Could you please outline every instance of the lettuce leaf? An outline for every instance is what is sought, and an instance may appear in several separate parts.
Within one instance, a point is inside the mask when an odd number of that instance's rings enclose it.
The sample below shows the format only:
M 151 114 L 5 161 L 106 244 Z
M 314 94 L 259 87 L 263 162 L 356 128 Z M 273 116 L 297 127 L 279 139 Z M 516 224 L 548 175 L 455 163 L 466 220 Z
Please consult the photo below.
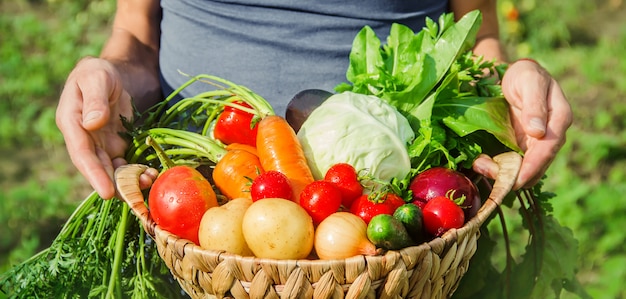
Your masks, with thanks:
M 409 28 L 396 22 L 392 25 L 386 46 L 381 47 L 381 41 L 369 26 L 365 26 L 355 38 L 350 56 L 350 64 L 345 77 L 352 83 L 338 86 L 337 91 L 350 90 L 354 92 L 375 95 L 385 100 L 399 110 L 410 114 L 433 91 L 437 84 L 443 79 L 458 56 L 471 49 L 482 20 L 479 10 L 468 13 L 456 24 L 452 14 L 443 14 L 438 25 L 428 18 L 425 29 L 416 34 Z

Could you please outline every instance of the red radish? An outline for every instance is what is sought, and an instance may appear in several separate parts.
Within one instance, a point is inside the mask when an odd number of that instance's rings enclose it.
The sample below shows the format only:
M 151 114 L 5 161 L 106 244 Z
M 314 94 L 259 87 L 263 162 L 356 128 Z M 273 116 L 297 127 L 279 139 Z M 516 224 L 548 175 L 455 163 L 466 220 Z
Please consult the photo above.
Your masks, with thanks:
M 481 203 L 480 195 L 476 186 L 469 178 L 459 171 L 443 167 L 433 167 L 420 173 L 412 179 L 409 187 L 412 192 L 413 198 L 412 202 L 424 209 L 425 204 L 432 199 L 439 196 L 445 196 L 452 190 L 455 198 L 464 197 L 461 207 L 465 213 L 465 218 L 470 219 L 475 215 L 480 207 Z

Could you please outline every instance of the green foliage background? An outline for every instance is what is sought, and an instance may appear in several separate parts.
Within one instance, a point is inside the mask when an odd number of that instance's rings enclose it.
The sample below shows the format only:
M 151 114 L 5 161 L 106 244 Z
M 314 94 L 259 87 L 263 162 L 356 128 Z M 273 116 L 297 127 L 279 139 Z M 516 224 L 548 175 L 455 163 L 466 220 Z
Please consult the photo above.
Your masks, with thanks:
M 626 48 L 626 4 L 619 0 L 600 1 L 521 0 L 498 2 L 501 21 L 501 35 L 511 59 L 532 56 L 557 78 L 572 105 L 575 121 L 568 133 L 568 140 L 549 170 L 544 190 L 556 193 L 552 201 L 555 215 L 562 224 L 570 228 L 579 242 L 578 278 L 592 298 L 626 298 L 626 291 L 621 285 L 626 279 L 626 232 L 626 195 L 626 101 L 626 61 L 622 50 Z M 66 77 L 78 59 L 86 55 L 97 55 L 107 35 L 115 7 L 115 1 L 23 0 L 0 0 L 0 137 L 0 203 L 0 273 L 31 256 L 49 244 L 78 203 L 92 191 L 76 172 L 66 154 L 62 137 L 54 122 L 56 103 Z

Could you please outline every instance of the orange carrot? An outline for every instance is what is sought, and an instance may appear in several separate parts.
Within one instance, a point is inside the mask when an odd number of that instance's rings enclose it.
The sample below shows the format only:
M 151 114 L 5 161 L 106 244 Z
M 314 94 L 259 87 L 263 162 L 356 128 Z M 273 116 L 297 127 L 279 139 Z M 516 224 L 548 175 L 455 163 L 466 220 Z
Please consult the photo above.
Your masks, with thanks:
M 242 150 L 247 151 L 255 155 L 256 156 L 258 156 L 258 152 L 256 148 L 253 146 L 246 144 L 236 143 L 232 143 L 226 146 L 226 150 Z
M 293 129 L 283 117 L 273 115 L 264 117 L 258 124 L 257 141 L 257 146 L 258 156 L 265 171 L 274 170 L 281 172 L 289 179 L 293 190 L 294 200 L 299 200 L 300 194 L 304 187 L 314 181 L 312 173 L 308 165 L 301 145 Z
M 212 175 L 214 183 L 218 187 L 222 194 L 231 199 L 243 197 L 246 198 L 251 198 L 250 189 L 251 181 L 261 173 L 263 173 L 263 169 L 255 150 L 254 147 L 248 146 L 229 145 L 228 152 L 219 160 L 214 169 Z

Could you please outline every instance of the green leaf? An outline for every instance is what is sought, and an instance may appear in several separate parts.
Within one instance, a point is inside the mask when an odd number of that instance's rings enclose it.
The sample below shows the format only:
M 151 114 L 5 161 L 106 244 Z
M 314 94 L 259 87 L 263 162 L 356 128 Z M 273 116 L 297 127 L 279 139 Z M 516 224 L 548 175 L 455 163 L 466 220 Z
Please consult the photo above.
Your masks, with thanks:
M 517 144 L 514 131 L 510 121 L 508 104 L 504 98 L 492 97 L 464 97 L 462 98 L 456 98 L 438 99 L 433 108 L 433 114 L 438 115 L 443 115 L 442 120 L 446 126 L 453 130 L 457 134 L 462 137 L 479 130 L 484 130 L 494 135 L 498 140 L 511 149 L 520 152 L 521 151 Z
M 557 298 L 563 287 L 564 280 L 574 278 L 576 273 L 576 264 L 578 256 L 578 244 L 570 229 L 562 226 L 558 222 L 553 216 L 548 216 L 543 219 L 544 245 L 541 252 L 543 265 L 537 279 L 537 282 L 529 298 Z
M 440 37 L 436 42 L 432 50 L 427 52 L 427 60 L 432 59 L 434 70 L 428 69 L 434 75 L 423 78 L 419 85 L 418 89 L 412 94 L 415 96 L 414 101 L 421 102 L 443 77 L 460 54 L 465 52 L 471 49 L 475 41 L 478 30 L 482 21 L 482 16 L 478 10 L 466 14 L 456 23 L 450 21 L 451 15 L 442 15 L 443 25 L 440 29 L 443 33 L 441 33 Z
M 379 74 L 379 69 L 383 67 L 384 63 L 381 52 L 381 42 L 370 26 L 364 26 L 354 39 L 351 52 L 349 56 L 350 63 L 345 77 L 351 82 L 361 83 L 354 85 L 355 89 L 352 91 L 364 93 L 367 93 L 368 89 L 368 82 L 372 81 L 374 82 L 378 80 Z
M 550 213 L 551 205 L 549 201 L 554 194 L 541 191 L 542 181 L 532 189 L 511 193 L 516 195 L 518 203 L 523 203 L 519 208 L 519 213 L 529 234 L 529 238 L 523 251 L 517 255 L 512 254 L 506 245 L 506 255 L 496 253 L 493 241 L 497 234 L 491 235 L 486 225 L 482 228 L 477 251 L 472 260 L 472 265 L 462 280 L 459 288 L 452 298 L 488 298 L 519 299 L 550 298 L 559 298 L 563 290 L 571 291 L 580 298 L 590 298 L 576 278 L 576 268 L 578 256 L 578 243 L 570 229 L 561 225 Z M 495 257 L 510 255 L 507 266 L 502 269 L 496 269 L 491 266 Z M 507 242 L 516 237 L 512 233 L 505 230 L 502 235 L 508 234 Z M 503 211 L 500 215 L 507 218 L 513 214 Z
M 422 47 L 421 50 L 425 56 L 421 66 L 422 70 L 422 75 L 415 83 L 411 85 L 411 89 L 404 90 L 395 95 L 388 96 L 392 102 L 398 103 L 399 109 L 409 113 L 419 105 L 445 76 L 448 71 L 457 58 L 463 53 L 471 49 L 475 41 L 476 35 L 482 21 L 481 15 L 479 11 L 472 11 L 464 16 L 456 23 L 444 19 L 452 17 L 449 15 L 442 15 L 440 23 L 445 25 L 440 28 L 441 32 L 439 37 L 434 43 L 432 47 Z
M 347 84 L 340 85 L 335 89 L 339 92 L 349 90 L 359 93 L 373 94 L 383 98 L 403 112 L 409 112 L 420 104 L 444 77 L 449 68 L 460 55 L 472 47 L 479 27 L 482 21 L 480 11 L 471 11 L 454 24 L 453 14 L 445 14 L 440 17 L 439 27 L 429 18 L 426 22 L 427 28 L 415 35 L 408 27 L 398 24 L 393 24 L 385 46 L 381 49 L 381 42 L 370 27 L 366 26 L 355 37 L 350 55 L 350 63 L 346 74 L 347 78 L 353 85 L 351 90 Z
M 412 51 L 412 49 L 420 49 L 422 44 L 424 34 L 423 32 L 416 35 L 411 29 L 395 22 L 391 27 L 387 42 L 383 47 L 382 54 L 385 63 L 383 68 L 388 71 L 389 75 L 393 78 L 397 79 L 403 85 L 407 85 L 416 78 L 406 75 L 408 70 L 404 67 L 414 65 L 419 62 L 418 54 L 419 52 Z

